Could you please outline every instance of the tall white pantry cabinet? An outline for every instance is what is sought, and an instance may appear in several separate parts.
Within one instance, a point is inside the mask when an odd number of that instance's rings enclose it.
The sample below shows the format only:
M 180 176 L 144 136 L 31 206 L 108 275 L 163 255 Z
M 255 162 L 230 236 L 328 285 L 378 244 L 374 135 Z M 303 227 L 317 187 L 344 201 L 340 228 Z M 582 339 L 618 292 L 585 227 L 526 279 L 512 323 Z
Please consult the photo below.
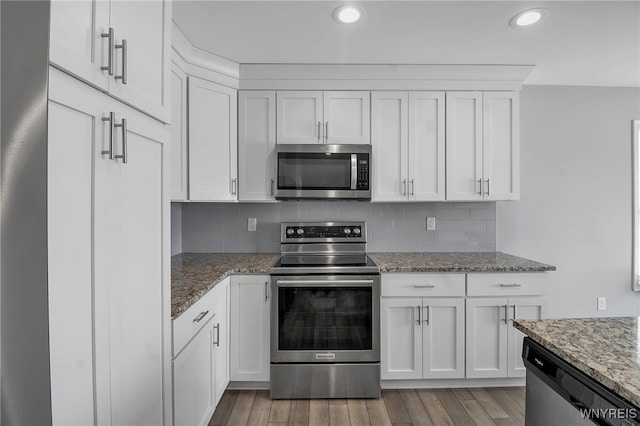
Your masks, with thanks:
M 168 44 L 170 33 L 170 3 L 166 1 L 140 2 L 67 2 L 54 0 L 51 5 L 51 47 L 48 116 L 48 201 L 49 310 L 52 417 L 54 425 L 128 424 L 145 425 L 171 424 L 171 357 L 169 238 L 168 132 L 165 125 L 168 109 Z M 120 68 L 124 56 L 128 62 L 128 69 Z M 108 69 L 110 52 L 113 72 Z

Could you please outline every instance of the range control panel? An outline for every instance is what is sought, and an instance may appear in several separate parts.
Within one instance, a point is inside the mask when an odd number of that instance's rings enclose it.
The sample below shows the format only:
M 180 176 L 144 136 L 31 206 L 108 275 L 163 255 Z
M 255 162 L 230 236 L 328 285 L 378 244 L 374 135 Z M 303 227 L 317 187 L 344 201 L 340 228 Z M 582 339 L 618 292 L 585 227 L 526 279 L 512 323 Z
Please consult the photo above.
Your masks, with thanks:
M 365 239 L 365 227 L 364 223 L 332 223 L 330 224 L 308 224 L 304 223 L 286 224 L 282 224 L 282 242 L 306 239 L 320 240 L 325 239 L 329 240 L 342 239 Z

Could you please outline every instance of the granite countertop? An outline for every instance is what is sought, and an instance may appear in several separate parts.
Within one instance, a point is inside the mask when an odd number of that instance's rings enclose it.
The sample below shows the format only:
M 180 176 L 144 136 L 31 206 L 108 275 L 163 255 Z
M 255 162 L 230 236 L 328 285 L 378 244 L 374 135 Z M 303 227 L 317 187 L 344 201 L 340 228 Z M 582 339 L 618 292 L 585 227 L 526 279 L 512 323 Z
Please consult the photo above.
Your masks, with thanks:
M 639 333 L 640 317 L 623 317 L 618 318 L 553 319 L 535 320 L 513 320 L 514 327 L 526 334 L 546 348 L 594 379 L 637 406 L 640 406 L 640 338 Z
M 556 271 L 555 266 L 545 264 L 499 252 L 427 252 L 423 253 L 413 252 L 394 252 L 390 253 L 368 253 L 371 258 L 380 268 L 380 272 L 458 272 L 462 273 L 475 272 L 531 272 Z
M 183 253 L 171 257 L 171 316 L 173 320 L 192 305 L 218 283 L 233 273 L 239 273 L 246 274 L 250 273 L 267 274 L 280 255 L 279 253 L 257 253 L 253 254 L 241 253 Z

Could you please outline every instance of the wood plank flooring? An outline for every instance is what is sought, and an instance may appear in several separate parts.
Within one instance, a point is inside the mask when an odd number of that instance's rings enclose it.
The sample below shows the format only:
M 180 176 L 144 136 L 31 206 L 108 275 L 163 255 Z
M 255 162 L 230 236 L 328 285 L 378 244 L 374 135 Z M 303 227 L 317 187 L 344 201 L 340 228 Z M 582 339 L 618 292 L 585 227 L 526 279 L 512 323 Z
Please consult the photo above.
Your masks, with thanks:
M 269 400 L 269 391 L 226 391 L 223 396 L 208 426 L 245 425 L 305 425 L 322 426 L 327 425 L 350 426 L 383 425 L 421 425 L 425 426 L 458 425 L 472 425 L 523 426 L 524 422 L 525 389 L 521 387 L 516 388 L 477 388 L 447 389 L 383 390 L 381 399 L 353 400 Z

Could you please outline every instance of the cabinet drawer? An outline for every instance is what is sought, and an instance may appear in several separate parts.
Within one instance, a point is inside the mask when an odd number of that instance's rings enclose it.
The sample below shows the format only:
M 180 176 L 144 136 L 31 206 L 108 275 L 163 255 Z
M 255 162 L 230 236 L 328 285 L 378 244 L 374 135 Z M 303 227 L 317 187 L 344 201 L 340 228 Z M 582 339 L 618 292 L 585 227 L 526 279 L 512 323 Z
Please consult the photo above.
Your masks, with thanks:
M 480 274 L 467 274 L 467 296 L 499 296 L 522 295 L 545 295 L 548 291 L 548 273 L 540 272 L 542 273 L 502 273 Z
M 388 274 L 382 274 L 382 296 L 423 297 L 453 297 L 465 295 L 465 275 L 456 273 L 450 274 L 420 273 L 392 273 Z
M 213 288 L 178 317 L 172 321 L 173 343 L 173 356 L 177 355 L 182 349 L 191 339 L 214 315 L 214 306 L 215 288 Z

